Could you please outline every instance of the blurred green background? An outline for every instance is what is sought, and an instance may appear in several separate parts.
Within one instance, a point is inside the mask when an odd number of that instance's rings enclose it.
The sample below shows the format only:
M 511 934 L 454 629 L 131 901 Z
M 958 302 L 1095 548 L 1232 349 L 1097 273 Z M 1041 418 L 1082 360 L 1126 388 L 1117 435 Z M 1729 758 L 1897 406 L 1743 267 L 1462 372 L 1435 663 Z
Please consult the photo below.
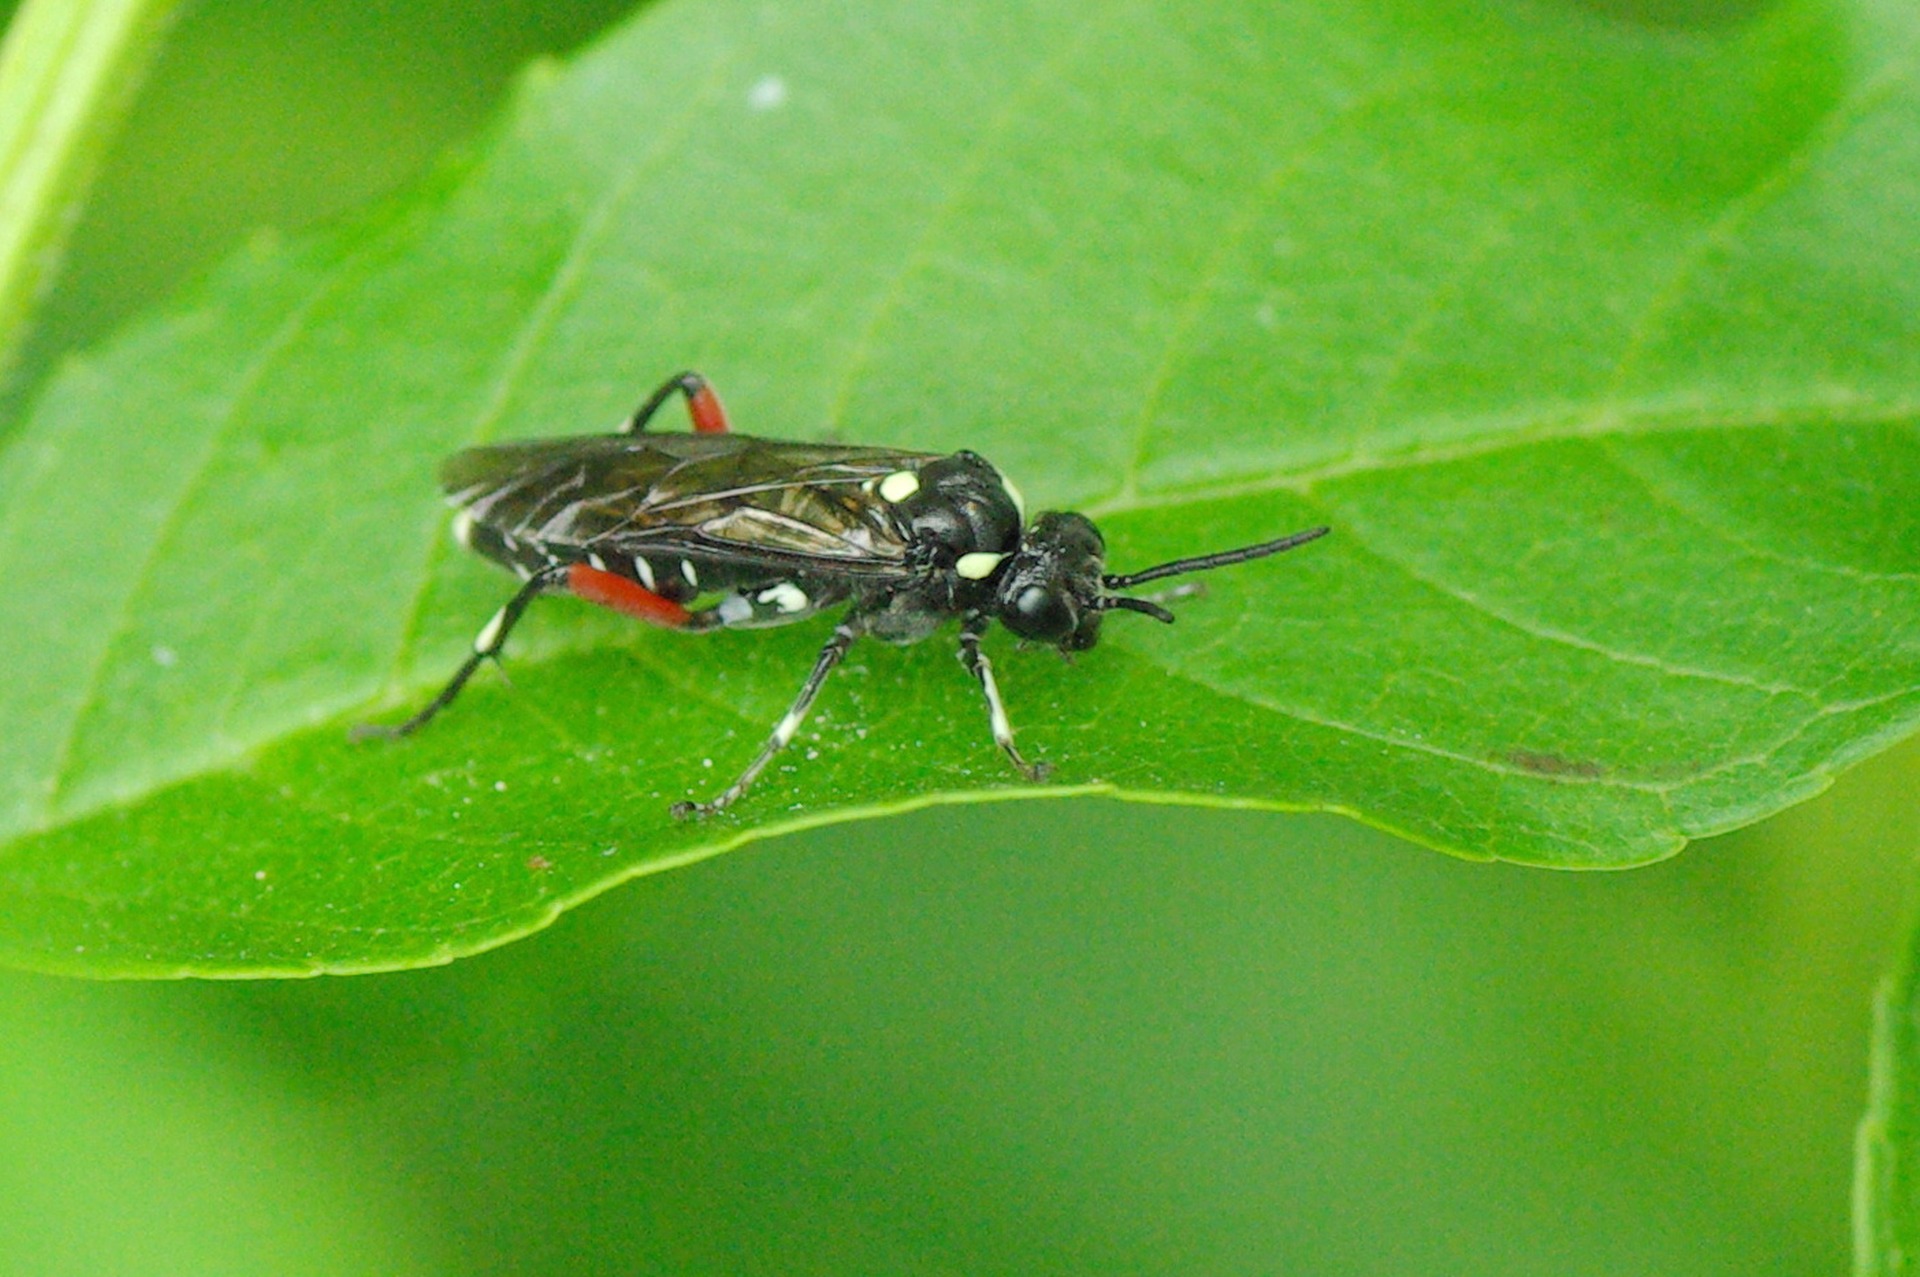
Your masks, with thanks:
M 89 985 L 0 972 L 0 1272 L 11 1274 L 965 1273 L 1672 1274 L 1838 1273 L 1846 1264 L 1851 1131 L 1863 1098 L 1869 992 L 1903 925 L 1919 828 L 1920 747 L 1909 743 L 1789 814 L 1633 874 L 1572 876 L 1456 862 L 1338 820 L 1062 802 L 960 807 L 795 837 L 622 888 L 525 943 L 448 968 L 392 976 L 264 984 Z M 206 1 L 189 9 L 113 154 L 4 406 L 11 413 L 55 360 L 166 296 L 262 225 L 297 231 L 403 184 L 484 123 L 519 65 L 591 38 L 626 4 Z M 1724 22 L 1741 4 L 1638 5 L 1663 25 Z

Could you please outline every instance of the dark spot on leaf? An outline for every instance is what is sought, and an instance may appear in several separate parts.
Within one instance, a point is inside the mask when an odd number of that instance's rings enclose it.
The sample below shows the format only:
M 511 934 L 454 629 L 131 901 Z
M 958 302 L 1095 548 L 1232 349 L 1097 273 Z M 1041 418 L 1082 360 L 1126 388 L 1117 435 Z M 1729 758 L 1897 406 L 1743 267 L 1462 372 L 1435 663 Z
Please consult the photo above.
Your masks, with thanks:
M 1590 760 L 1569 758 L 1554 753 L 1520 750 L 1512 750 L 1505 757 L 1512 766 L 1543 776 L 1595 779 L 1604 775 L 1606 770 L 1600 763 Z
M 552 868 L 552 862 L 543 856 L 537 854 L 529 857 L 526 862 L 527 869 L 542 873 Z

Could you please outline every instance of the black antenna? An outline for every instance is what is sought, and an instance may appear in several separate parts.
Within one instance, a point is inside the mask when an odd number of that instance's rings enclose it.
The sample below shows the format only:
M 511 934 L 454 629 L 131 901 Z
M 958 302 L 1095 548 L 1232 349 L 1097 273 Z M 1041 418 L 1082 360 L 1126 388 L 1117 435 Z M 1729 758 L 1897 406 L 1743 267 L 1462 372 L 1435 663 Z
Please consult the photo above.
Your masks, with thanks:
M 1130 574 L 1103 576 L 1102 583 L 1106 589 L 1122 589 L 1167 577 L 1225 566 L 1260 558 L 1286 551 L 1326 535 L 1331 529 L 1322 525 L 1273 541 L 1224 552 L 1173 561 Z M 1171 615 L 1153 605 L 1133 606 L 1145 601 L 1115 598 L 1106 602 L 1109 607 L 1122 607 L 1171 620 Z
M 1163 623 L 1172 624 L 1175 620 L 1174 615 L 1165 608 L 1150 600 L 1145 599 L 1117 596 L 1104 596 L 1097 600 L 1095 605 L 1098 610 L 1129 610 L 1147 615 Z

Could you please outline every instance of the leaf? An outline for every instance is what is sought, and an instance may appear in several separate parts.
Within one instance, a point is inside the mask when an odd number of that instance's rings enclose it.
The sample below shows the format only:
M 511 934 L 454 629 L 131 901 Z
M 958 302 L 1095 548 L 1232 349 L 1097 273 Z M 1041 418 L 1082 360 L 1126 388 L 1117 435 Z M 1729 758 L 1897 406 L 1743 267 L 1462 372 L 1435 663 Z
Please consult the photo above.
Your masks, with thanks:
M 51 276 L 85 190 L 177 9 L 178 0 L 27 0 L 10 13 L 0 48 L 0 371 L 9 371 L 33 304 Z
M 1913 929 L 1896 969 L 1884 980 L 1876 995 L 1868 1108 L 1856 1136 L 1854 1215 L 1854 1272 L 1860 1277 L 1910 1277 L 1920 1256 L 1920 929 Z
M 0 572 L 12 677 L 0 691 L 0 956 L 19 964 L 98 974 L 315 972 L 405 967 L 501 944 L 615 882 L 788 829 L 939 801 L 1036 793 L 1344 811 L 1449 852 L 1569 867 L 1636 865 L 1815 793 L 1838 768 L 1912 731 L 1920 701 L 1920 232 L 1911 213 L 1920 163 L 1915 16 L 1895 4 L 1782 5 L 1749 22 L 1698 32 L 1649 31 L 1558 6 L 1213 4 L 763 7 L 715 0 L 653 7 L 571 66 L 535 68 L 496 134 L 413 198 L 321 239 L 257 246 L 188 299 L 64 370 L 0 459 Z M 513 639 L 508 683 L 487 674 L 446 718 L 404 744 L 348 745 L 350 722 L 405 713 L 442 681 L 511 582 L 450 549 L 431 474 L 439 456 L 477 440 L 604 430 L 665 373 L 707 371 L 748 433 L 982 451 L 1042 504 L 1094 513 L 1121 569 L 1329 522 L 1335 534 L 1282 559 L 1217 572 L 1171 630 L 1126 616 L 1071 670 L 1048 652 L 991 646 L 1025 750 L 1057 765 L 1053 786 L 1020 785 L 989 745 L 979 699 L 945 644 L 858 648 L 790 752 L 728 817 L 676 825 L 667 804 L 715 792 L 747 759 L 794 693 L 825 627 L 695 638 L 646 631 L 567 599 L 542 603 Z
M 352 1273 L 423 1274 L 447 1271 L 414 1187 L 392 1174 L 394 1150 L 376 1137 L 347 1138 L 335 1104 L 326 1108 L 253 1052 L 217 1050 L 190 1008 L 152 993 L 4 974 L 0 979 L 0 1009 L 9 1030 L 0 1046 L 0 1190 L 8 1207 L 0 1213 L 0 1262 L 17 1277 L 102 1273 L 131 1277 L 273 1273 L 290 1277 Z

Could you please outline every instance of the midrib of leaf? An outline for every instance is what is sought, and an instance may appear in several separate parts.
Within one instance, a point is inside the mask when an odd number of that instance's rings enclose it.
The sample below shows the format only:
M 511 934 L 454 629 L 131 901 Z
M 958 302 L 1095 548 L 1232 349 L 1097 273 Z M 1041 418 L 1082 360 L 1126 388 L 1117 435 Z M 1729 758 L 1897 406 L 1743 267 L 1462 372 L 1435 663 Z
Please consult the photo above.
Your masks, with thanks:
M 1671 677 L 1704 681 L 1776 695 L 1795 695 L 1817 703 L 1817 692 L 1789 684 L 1762 681 L 1736 673 L 1678 665 L 1650 654 L 1622 650 L 1533 620 L 1511 615 L 1459 585 L 1420 570 L 1391 551 L 1369 542 L 1350 521 L 1342 523 L 1338 506 L 1316 492 L 1309 497 L 1327 512 L 1329 525 L 1340 527 L 1341 535 L 1410 580 L 1427 587 L 1480 615 L 1534 640 L 1597 655 L 1616 663 L 1651 670 Z
M 1486 758 L 1416 741 L 1388 732 L 1377 732 L 1269 698 L 1253 697 L 1241 690 L 1218 686 L 1188 671 L 1165 669 L 1163 674 L 1210 694 L 1282 716 L 1308 726 L 1343 733 L 1392 748 L 1466 766 L 1490 774 L 1538 784 L 1540 777 L 1521 769 Z M 1223 805 L 1272 810 L 1316 810 L 1343 813 L 1362 823 L 1423 846 L 1459 854 L 1460 848 L 1441 845 L 1429 832 L 1377 813 L 1335 804 L 1236 800 L 1220 800 L 1217 796 L 1158 791 L 1138 792 L 1121 785 L 1104 787 L 1102 792 L 1127 801 L 1211 801 Z M 1564 781 L 1645 793 L 1667 800 L 1664 792 L 1641 783 L 1603 777 L 1565 777 Z M 1557 831 L 1558 838 L 1593 852 L 1596 864 L 1612 860 L 1611 850 L 1567 831 Z M 1688 839 L 1675 832 L 1653 858 L 1678 850 Z
M 1695 772 L 1666 781 L 1636 781 L 1614 776 L 1557 775 L 1553 784 L 1617 789 L 1658 799 L 1668 822 L 1657 848 L 1643 858 L 1654 859 L 1681 849 L 1690 839 L 1710 836 L 1745 822 L 1733 815 L 1716 824 L 1687 824 L 1672 810 L 1672 798 L 1687 788 L 1743 767 L 1767 764 L 1822 720 L 1910 698 L 1920 710 L 1920 690 L 1902 689 L 1879 696 L 1824 705 L 1762 750 L 1719 761 Z M 1467 766 L 1481 772 L 1539 785 L 1541 776 L 1498 761 L 1367 728 L 1277 700 L 1218 684 L 1189 670 L 1161 667 L 1159 674 L 1193 688 L 1307 725 L 1348 734 L 1393 748 Z M 1372 811 L 1338 804 L 1227 798 L 1205 793 L 1132 789 L 1125 785 L 1099 783 L 1089 791 L 1129 801 L 1182 802 L 1272 810 L 1318 810 L 1339 812 L 1383 831 L 1433 849 L 1460 854 L 1460 847 L 1437 841 L 1430 832 Z M 1906 729 L 1895 727 L 1810 771 L 1811 792 L 1823 791 L 1841 769 Z M 1565 829 L 1555 830 L 1555 837 L 1593 852 L 1595 864 L 1616 862 L 1617 852 Z M 990 797 L 1025 797 L 1037 791 L 1011 790 L 994 792 Z
M 1162 667 L 1160 672 L 1211 694 L 1310 725 L 1353 735 L 1362 739 L 1463 764 L 1487 772 L 1540 784 L 1542 777 L 1525 769 L 1485 757 L 1375 729 L 1207 679 L 1192 668 Z M 1862 704 L 1816 705 L 1816 711 L 1763 754 L 1725 760 L 1695 774 L 1670 781 L 1644 781 L 1613 775 L 1555 777 L 1555 783 L 1617 789 L 1664 797 L 1709 775 L 1753 762 L 1763 762 L 1825 715 L 1866 707 Z M 1397 557 L 1361 543 L 1363 550 L 1418 583 L 1430 586 L 1466 608 L 1504 624 L 1514 623 L 1451 589 L 1415 572 Z M 1701 678 L 1751 687 L 1756 685 L 1729 678 L 1665 669 L 1653 657 L 1631 659 L 1588 642 L 1573 642 L 1569 646 L 1637 666 L 1654 668 L 1675 677 Z M 1562 641 L 1515 624 L 1522 633 L 1549 643 Z M 1868 704 L 1920 693 L 1903 691 L 1886 698 L 1875 698 Z M 1191 660 L 1190 665 L 1203 668 L 1205 663 Z
M 1096 519 L 1274 492 L 1311 496 L 1318 485 L 1337 480 L 1382 475 L 1554 443 L 1638 438 L 1685 432 L 1793 427 L 1820 428 L 1836 425 L 1905 425 L 1920 421 L 1920 401 L 1861 399 L 1850 402 L 1822 399 L 1788 407 L 1756 410 L 1746 405 L 1719 411 L 1696 405 L 1676 409 L 1664 404 L 1610 404 L 1581 410 L 1559 411 L 1534 421 L 1507 415 L 1493 416 L 1477 428 L 1472 417 L 1447 419 L 1457 434 L 1445 440 L 1389 451 L 1366 445 L 1345 457 L 1273 470 L 1251 470 L 1245 478 L 1138 492 L 1123 499 L 1119 492 L 1080 504 L 1081 511 Z M 1920 580 L 1920 573 L 1875 573 L 1845 565 L 1824 565 L 1828 571 L 1864 579 Z
M 1747 766 L 1768 763 L 1824 719 L 1911 699 L 1920 707 L 1920 689 L 1903 688 L 1876 696 L 1820 704 L 1798 725 L 1783 732 L 1763 750 L 1727 759 L 1668 781 L 1637 781 L 1615 776 L 1556 775 L 1552 783 L 1613 788 L 1659 797 L 1664 799 L 1700 782 Z M 1269 698 L 1253 696 L 1240 689 L 1217 685 L 1184 669 L 1163 668 L 1162 673 L 1219 696 L 1311 725 L 1346 732 L 1361 738 L 1462 763 L 1486 772 L 1540 783 L 1540 775 L 1498 761 L 1376 731 Z M 1817 776 L 1829 776 L 1846 764 L 1842 761 L 1814 769 Z M 1395 828 L 1388 830 L 1419 841 L 1429 841 L 1422 836 Z M 1704 836 L 1709 830 L 1690 831 L 1682 838 Z

